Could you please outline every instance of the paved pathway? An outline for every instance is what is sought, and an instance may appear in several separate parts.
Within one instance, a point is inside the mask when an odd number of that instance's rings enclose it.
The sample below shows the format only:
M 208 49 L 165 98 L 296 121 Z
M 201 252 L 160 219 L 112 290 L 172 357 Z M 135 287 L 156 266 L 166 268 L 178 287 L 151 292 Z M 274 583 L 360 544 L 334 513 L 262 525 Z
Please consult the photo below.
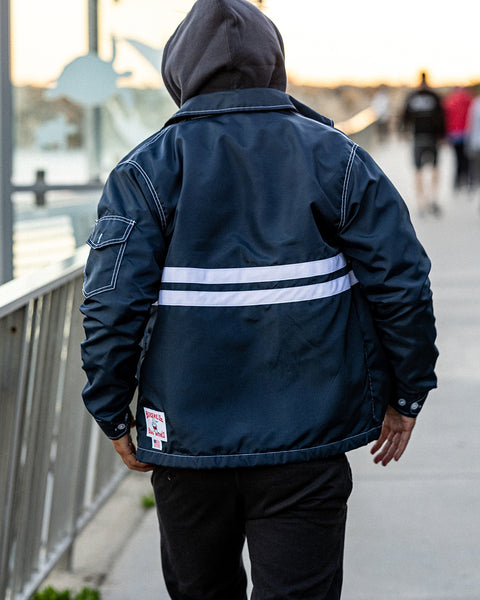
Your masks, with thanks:
M 444 210 L 441 218 L 417 219 L 413 205 L 410 151 L 405 143 L 392 142 L 372 153 L 401 191 L 410 207 L 418 235 L 433 260 L 432 281 L 437 319 L 440 356 L 438 364 L 439 388 L 431 394 L 418 422 L 406 454 L 399 463 L 385 468 L 373 464 L 367 448 L 350 453 L 354 477 L 354 491 L 350 502 L 346 546 L 343 600 L 480 600 L 480 590 L 480 310 L 480 214 L 474 202 L 451 194 L 452 155 L 447 147 L 441 151 L 441 164 L 443 168 L 441 202 Z M 129 540 L 104 569 L 104 580 L 101 586 L 102 600 L 168 600 L 159 569 L 158 535 L 155 514 L 152 510 L 131 523 Z M 97 536 L 102 535 L 101 517 L 90 526 Z M 116 508 L 114 499 L 105 510 L 110 513 Z M 128 523 L 129 514 L 124 511 L 120 517 Z M 148 481 L 145 477 L 141 483 L 148 490 Z M 138 486 L 138 475 L 131 480 Z M 90 541 L 94 533 L 87 533 Z
M 412 204 L 412 216 L 419 236 L 432 260 L 432 279 L 440 356 L 438 363 L 439 388 L 431 394 L 419 419 L 406 455 L 398 464 L 384 468 L 372 464 L 367 452 L 357 450 L 351 457 L 356 483 L 350 506 L 350 516 L 346 546 L 344 600 L 478 600 L 480 596 L 480 443 L 478 428 L 480 420 L 480 273 L 480 211 L 475 201 L 451 193 L 452 155 L 448 147 L 441 151 L 442 182 L 440 199 L 444 213 L 442 218 L 418 219 Z M 404 144 L 378 150 L 375 156 L 396 184 L 409 204 L 413 201 L 409 149 Z

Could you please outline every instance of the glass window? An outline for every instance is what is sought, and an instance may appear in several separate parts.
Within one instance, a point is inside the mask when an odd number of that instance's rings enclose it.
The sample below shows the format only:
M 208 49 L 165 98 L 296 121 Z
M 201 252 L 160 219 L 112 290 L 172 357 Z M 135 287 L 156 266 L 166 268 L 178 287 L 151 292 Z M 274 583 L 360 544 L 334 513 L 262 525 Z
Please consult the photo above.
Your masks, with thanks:
M 169 36 L 193 4 L 193 0 L 41 0 L 11 0 L 12 30 L 12 71 L 14 126 L 13 168 L 14 201 L 14 272 L 16 277 L 47 263 L 70 255 L 75 248 L 85 242 L 93 225 L 101 187 L 109 171 L 131 148 L 160 129 L 176 108 L 165 89 L 161 77 L 162 48 Z

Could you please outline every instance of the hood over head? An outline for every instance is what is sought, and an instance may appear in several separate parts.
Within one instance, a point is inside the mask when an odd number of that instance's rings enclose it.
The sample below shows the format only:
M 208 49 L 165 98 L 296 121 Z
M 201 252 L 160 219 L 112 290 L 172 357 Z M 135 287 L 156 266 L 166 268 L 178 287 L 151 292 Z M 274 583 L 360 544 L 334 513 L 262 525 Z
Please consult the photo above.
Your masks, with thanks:
M 286 91 L 286 76 L 284 60 L 284 48 L 281 36 L 275 25 L 258 9 L 246 0 L 198 0 L 168 41 L 164 50 L 162 64 L 162 76 L 167 89 L 178 106 L 193 96 L 212 92 L 255 87 L 273 88 Z

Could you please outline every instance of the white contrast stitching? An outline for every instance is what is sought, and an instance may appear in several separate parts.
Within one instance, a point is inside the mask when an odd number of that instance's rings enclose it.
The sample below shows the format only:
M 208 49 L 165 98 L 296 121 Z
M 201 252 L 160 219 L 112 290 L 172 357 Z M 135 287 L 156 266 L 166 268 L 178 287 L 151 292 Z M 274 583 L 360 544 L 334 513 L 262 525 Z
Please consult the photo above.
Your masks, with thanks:
M 321 116 L 329 122 L 324 122 L 300 113 L 296 113 L 296 116 L 302 119 L 304 119 L 312 122 L 332 129 L 340 133 L 342 133 L 341 131 L 335 128 L 335 126 L 334 121 L 330 119 L 327 117 L 323 117 L 323 115 L 319 115 Z
M 121 264 L 126 248 L 126 242 L 123 242 L 120 247 L 115 263 L 110 282 L 106 285 L 87 292 L 85 286 L 83 286 L 83 293 L 86 299 L 99 293 L 106 291 L 110 291 L 115 289 Z
M 359 145 L 354 144 L 351 150 L 345 173 L 341 202 L 341 216 L 338 230 L 342 228 L 345 223 L 346 217 L 346 200 L 349 182 L 354 159 L 358 146 Z
M 280 105 L 270 105 L 266 106 L 260 105 L 246 106 L 242 106 L 227 108 L 215 109 L 211 109 L 183 111 L 179 111 L 173 118 L 179 118 L 183 116 L 198 114 L 203 114 L 207 117 L 209 114 L 230 112 L 249 111 L 257 111 L 279 109 L 287 109 L 294 110 L 293 104 L 282 104 Z
M 136 153 L 144 150 L 157 141 L 165 132 L 167 128 L 162 128 L 160 131 L 155 134 L 152 138 L 148 140 L 149 139 L 146 140 L 137 147 Z
M 121 237 L 114 238 L 110 238 L 102 243 L 96 242 L 90 238 L 87 242 L 91 247 L 95 249 L 107 246 L 111 244 L 120 243 L 127 239 L 132 229 L 135 224 L 134 220 L 119 216 L 113 215 L 108 215 L 103 217 L 102 217 L 96 221 L 96 224 L 102 221 L 113 221 L 117 220 L 128 224 L 128 226 Z M 99 236 L 102 237 L 103 233 Z
M 154 186 L 151 180 L 140 164 L 135 161 L 129 159 L 120 164 L 131 164 L 137 168 L 140 172 L 144 179 L 151 193 L 160 216 L 162 221 L 163 228 L 166 229 L 166 219 L 165 212 Z

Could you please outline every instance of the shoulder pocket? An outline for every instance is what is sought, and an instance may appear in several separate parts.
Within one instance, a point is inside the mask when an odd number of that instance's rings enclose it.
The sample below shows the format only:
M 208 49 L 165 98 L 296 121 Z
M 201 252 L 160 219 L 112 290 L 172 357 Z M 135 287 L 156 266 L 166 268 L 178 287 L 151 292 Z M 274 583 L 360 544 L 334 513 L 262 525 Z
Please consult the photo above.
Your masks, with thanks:
M 136 221 L 121 216 L 113 215 L 108 215 L 97 220 L 94 229 L 87 242 L 91 249 L 86 265 L 83 291 L 85 299 L 99 293 L 115 289 L 116 284 L 127 242 Z

